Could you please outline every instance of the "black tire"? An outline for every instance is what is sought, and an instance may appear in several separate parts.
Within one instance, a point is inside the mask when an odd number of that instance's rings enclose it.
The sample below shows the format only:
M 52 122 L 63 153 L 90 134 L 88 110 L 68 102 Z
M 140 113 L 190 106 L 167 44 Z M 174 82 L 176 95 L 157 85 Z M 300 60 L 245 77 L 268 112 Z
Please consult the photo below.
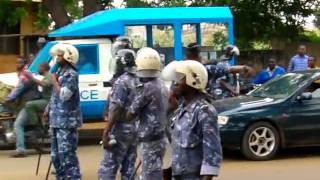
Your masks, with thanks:
M 258 122 L 249 126 L 246 130 L 242 139 L 241 151 L 244 156 L 248 159 L 250 160 L 261 161 L 269 160 L 273 158 L 277 153 L 279 149 L 280 145 L 280 138 L 279 133 L 276 128 L 269 123 L 267 122 Z M 266 136 L 264 139 L 263 136 L 263 132 L 265 132 Z M 255 138 L 259 135 L 260 131 L 262 136 L 259 136 L 259 138 Z M 249 141 L 251 142 L 251 146 L 249 145 Z

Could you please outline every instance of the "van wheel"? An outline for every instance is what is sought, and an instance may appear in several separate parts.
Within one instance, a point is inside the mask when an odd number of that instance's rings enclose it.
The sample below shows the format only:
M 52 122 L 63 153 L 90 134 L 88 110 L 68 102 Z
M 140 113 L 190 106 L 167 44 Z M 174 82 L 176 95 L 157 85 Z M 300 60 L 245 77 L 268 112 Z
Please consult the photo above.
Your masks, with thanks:
M 252 125 L 246 130 L 244 135 L 242 141 L 241 151 L 245 157 L 251 160 L 261 161 L 265 160 L 269 160 L 273 158 L 276 154 L 279 148 L 280 143 L 280 139 L 278 131 L 269 123 L 265 122 L 257 122 Z

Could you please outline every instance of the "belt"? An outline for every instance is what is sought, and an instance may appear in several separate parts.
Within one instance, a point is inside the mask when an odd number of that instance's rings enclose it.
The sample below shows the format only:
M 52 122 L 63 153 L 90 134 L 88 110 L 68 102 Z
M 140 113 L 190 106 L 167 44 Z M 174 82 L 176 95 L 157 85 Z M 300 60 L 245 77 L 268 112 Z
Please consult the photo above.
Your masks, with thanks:
M 149 136 L 141 138 L 139 138 L 139 141 L 142 142 L 148 142 L 157 141 L 163 139 L 165 137 L 165 133 L 159 133 L 161 134 Z

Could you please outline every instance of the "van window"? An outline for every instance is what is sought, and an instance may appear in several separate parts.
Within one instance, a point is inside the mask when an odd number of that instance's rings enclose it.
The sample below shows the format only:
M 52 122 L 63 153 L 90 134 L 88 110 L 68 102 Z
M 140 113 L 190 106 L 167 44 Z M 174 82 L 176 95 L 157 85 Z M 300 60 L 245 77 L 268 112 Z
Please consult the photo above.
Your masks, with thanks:
M 99 63 L 98 46 L 96 45 L 80 45 L 76 46 L 79 52 L 79 60 L 77 66 L 78 70 L 80 74 L 98 74 L 99 72 Z

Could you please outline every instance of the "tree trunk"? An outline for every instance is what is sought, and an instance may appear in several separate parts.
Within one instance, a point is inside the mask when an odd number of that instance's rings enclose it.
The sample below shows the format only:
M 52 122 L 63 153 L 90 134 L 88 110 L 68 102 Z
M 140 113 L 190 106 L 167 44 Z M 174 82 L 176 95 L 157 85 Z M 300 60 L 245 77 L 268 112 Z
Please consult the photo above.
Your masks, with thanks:
M 103 9 L 103 7 L 102 3 L 99 2 L 99 0 L 83 0 L 83 15 L 84 17 L 89 15 L 93 13 L 102 9 Z
M 55 28 L 59 28 L 64 26 L 70 23 L 71 21 L 67 14 L 67 12 L 65 8 L 62 5 L 59 0 L 43 0 L 43 3 L 48 10 L 52 18 L 55 23 Z

